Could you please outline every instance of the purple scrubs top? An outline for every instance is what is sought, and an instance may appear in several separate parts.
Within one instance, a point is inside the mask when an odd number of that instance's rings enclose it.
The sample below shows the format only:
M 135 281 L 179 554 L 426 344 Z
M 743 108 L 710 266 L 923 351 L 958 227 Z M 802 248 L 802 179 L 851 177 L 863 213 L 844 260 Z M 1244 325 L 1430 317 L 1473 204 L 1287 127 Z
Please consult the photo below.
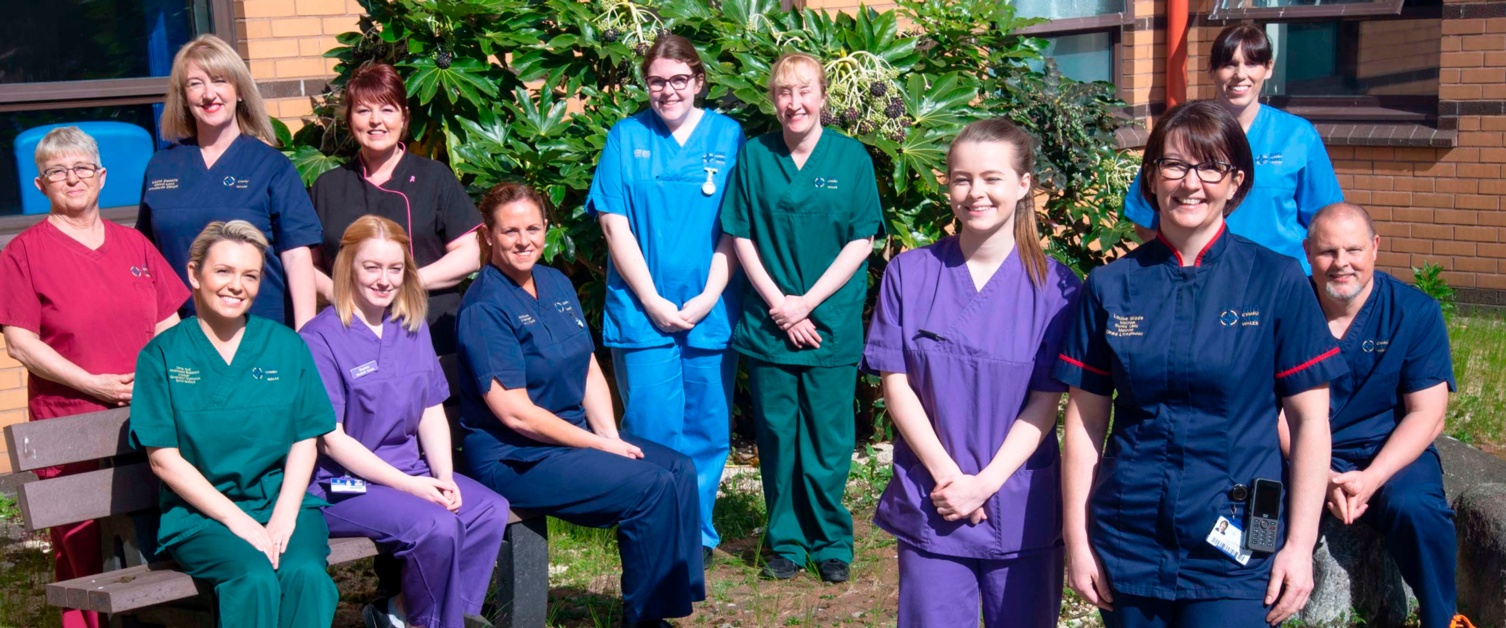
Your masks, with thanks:
M 450 393 L 433 347 L 427 323 L 412 333 L 394 320 L 385 321 L 380 338 L 354 316 L 349 328 L 342 324 L 334 307 L 327 307 L 299 331 L 309 347 L 343 431 L 400 471 L 410 475 L 429 475 L 429 467 L 419 454 L 418 427 L 425 409 L 442 403 Z M 325 498 L 330 478 L 347 475 L 347 470 L 327 456 L 320 455 L 309 492 Z
M 864 355 L 864 371 L 905 373 L 946 451 L 966 475 L 981 472 L 998 451 L 1032 391 L 1065 392 L 1066 387 L 1050 378 L 1059 342 L 1068 324 L 1081 281 L 1068 269 L 1049 259 L 1045 286 L 1034 286 L 1017 252 L 1012 252 L 979 292 L 975 288 L 955 236 L 895 257 L 886 268 Z M 1049 438 L 984 506 L 988 519 L 974 527 L 965 521 L 946 522 L 928 497 L 936 482 L 902 437 L 895 440 L 894 476 L 880 499 L 873 523 L 904 541 L 934 554 L 1001 560 L 1060 545 L 1059 449 L 1055 438 Z

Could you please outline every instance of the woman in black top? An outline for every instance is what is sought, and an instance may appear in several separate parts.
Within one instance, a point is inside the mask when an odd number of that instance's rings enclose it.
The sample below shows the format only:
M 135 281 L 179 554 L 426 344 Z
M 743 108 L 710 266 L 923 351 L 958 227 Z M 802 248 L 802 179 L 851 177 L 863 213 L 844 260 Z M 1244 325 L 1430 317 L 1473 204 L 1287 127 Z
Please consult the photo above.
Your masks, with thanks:
M 356 70 L 345 87 L 346 107 L 345 120 L 361 149 L 356 159 L 321 175 L 312 188 L 313 202 L 325 232 L 318 284 L 321 295 L 330 301 L 331 283 L 327 276 L 346 227 L 365 214 L 387 217 L 405 228 L 411 237 L 412 252 L 424 286 L 430 293 L 429 322 L 437 355 L 454 354 L 454 317 L 459 305 L 458 283 L 480 267 L 479 246 L 471 234 L 482 221 L 477 209 L 454 174 L 442 163 L 408 153 L 401 142 L 409 119 L 404 82 L 391 65 L 371 64 Z

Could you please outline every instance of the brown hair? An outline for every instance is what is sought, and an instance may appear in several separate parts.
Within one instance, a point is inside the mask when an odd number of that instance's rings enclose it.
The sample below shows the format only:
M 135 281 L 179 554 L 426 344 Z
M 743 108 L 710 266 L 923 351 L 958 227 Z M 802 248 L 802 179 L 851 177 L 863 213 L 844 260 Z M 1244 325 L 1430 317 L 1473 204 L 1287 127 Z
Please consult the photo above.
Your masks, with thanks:
M 235 107 L 237 121 L 241 132 L 271 144 L 275 137 L 259 92 L 245 63 L 230 45 L 213 35 L 205 34 L 184 45 L 175 55 L 169 79 L 169 86 L 160 122 L 160 131 L 163 138 L 172 141 L 197 138 L 197 128 L 186 98 L 188 66 L 197 65 L 211 77 L 228 79 L 235 87 L 239 101 L 235 103 L 226 103 Z
M 1263 30 L 1251 24 L 1239 24 L 1223 28 L 1215 38 L 1209 56 L 1208 71 L 1212 72 L 1234 63 L 1233 58 L 1236 51 L 1243 52 L 1244 62 L 1261 65 L 1269 65 L 1273 59 L 1273 49 L 1269 39 Z
M 1001 143 L 1010 147 L 1013 158 L 1009 166 L 1018 176 L 1030 175 L 1030 190 L 1016 205 L 1014 213 L 1014 227 L 1015 245 L 1028 276 L 1036 287 L 1044 285 L 1049 267 L 1042 245 L 1035 212 L 1033 164 L 1035 142 L 1033 137 L 1013 123 L 1003 118 L 994 118 L 974 122 L 966 126 L 952 142 L 948 152 L 949 171 L 952 153 L 958 145 L 966 143 Z
M 411 250 L 411 245 L 408 235 L 398 224 L 388 218 L 372 215 L 364 215 L 352 223 L 342 235 L 340 247 L 333 264 L 333 305 L 343 325 L 349 327 L 355 308 L 355 290 L 354 258 L 361 245 L 369 240 L 384 240 L 397 243 L 403 251 L 403 282 L 390 308 L 390 318 L 398 320 L 408 332 L 417 332 L 427 317 L 427 294 L 423 287 Z
M 1224 207 L 1223 214 L 1227 216 L 1235 210 L 1254 184 L 1255 177 L 1253 156 L 1245 133 L 1238 121 L 1225 107 L 1214 101 L 1201 100 L 1181 104 L 1167 111 L 1156 123 L 1145 146 L 1140 173 L 1142 181 L 1152 183 L 1140 186 L 1142 195 L 1156 212 L 1160 211 L 1154 188 L 1154 181 L 1158 170 L 1154 164 L 1164 155 L 1167 145 L 1177 139 L 1192 153 L 1189 158 L 1201 161 L 1224 161 L 1245 175 L 1235 194 Z M 1189 171 L 1188 176 L 1197 176 Z
M 480 247 L 480 262 L 483 267 L 491 262 L 492 252 L 487 236 L 496 226 L 496 211 L 503 206 L 516 201 L 528 201 L 536 207 L 543 222 L 547 227 L 549 219 L 543 197 L 536 191 L 524 183 L 516 182 L 504 182 L 496 185 L 486 192 L 478 206 L 483 219 L 484 230 L 476 230 L 475 235 Z
M 693 44 L 685 37 L 673 34 L 666 34 L 659 37 L 644 56 L 640 66 L 641 74 L 646 78 L 648 74 L 648 70 L 652 63 L 660 59 L 666 59 L 685 63 L 689 68 L 693 77 L 704 77 L 704 66 L 702 60 Z
M 403 80 L 393 66 L 383 63 L 369 63 L 358 68 L 346 83 L 342 117 L 348 128 L 351 124 L 351 115 L 357 104 L 383 105 L 389 104 L 394 106 L 403 113 L 405 132 L 409 115 L 406 89 Z

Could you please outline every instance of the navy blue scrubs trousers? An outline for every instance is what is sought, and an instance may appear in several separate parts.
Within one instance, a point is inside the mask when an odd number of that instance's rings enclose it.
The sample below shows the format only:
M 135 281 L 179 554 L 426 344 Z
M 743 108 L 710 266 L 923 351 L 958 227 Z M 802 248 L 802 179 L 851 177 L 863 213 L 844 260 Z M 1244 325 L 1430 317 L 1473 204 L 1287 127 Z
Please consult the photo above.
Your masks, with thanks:
M 1168 600 L 1123 594 L 1114 594 L 1113 611 L 1100 611 L 1105 628 L 1200 628 L 1207 627 L 1230 628 L 1269 628 L 1264 619 L 1271 607 L 1264 605 L 1262 599 Z
M 1453 512 L 1444 493 L 1441 464 L 1436 452 L 1430 449 L 1398 472 L 1371 497 L 1368 508 L 1358 521 L 1374 528 L 1385 537 L 1385 545 L 1406 583 L 1411 587 L 1419 602 L 1419 620 L 1422 628 L 1447 628 L 1456 612 L 1456 581 L 1457 541 Z M 1341 471 L 1358 467 L 1335 455 L 1334 464 Z
M 636 460 L 599 450 L 557 448 L 559 452 L 532 462 L 504 461 L 471 471 L 471 476 L 507 498 L 512 508 L 535 511 L 578 525 L 600 528 L 616 525 L 623 570 L 621 579 L 624 619 L 628 623 L 691 615 L 693 602 L 705 600 L 696 469 L 689 458 L 662 445 L 627 435 L 623 439 L 643 449 L 644 459 Z

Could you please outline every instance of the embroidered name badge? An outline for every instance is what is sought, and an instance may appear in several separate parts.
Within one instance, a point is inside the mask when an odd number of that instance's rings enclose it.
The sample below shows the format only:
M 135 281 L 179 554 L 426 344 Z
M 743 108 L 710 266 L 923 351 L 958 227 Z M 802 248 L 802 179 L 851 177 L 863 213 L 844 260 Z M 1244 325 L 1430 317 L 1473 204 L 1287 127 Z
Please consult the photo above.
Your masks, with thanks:
M 357 379 L 367 375 L 378 371 L 378 366 L 377 361 L 374 360 L 350 369 L 349 370 L 352 379 Z
M 519 322 L 525 325 L 533 325 L 536 321 L 531 315 L 527 314 L 519 314 L 518 317 Z
M 717 152 L 708 152 L 703 155 L 703 166 L 711 168 L 720 168 L 725 165 L 727 160 L 725 154 Z
M 1384 353 L 1388 350 L 1389 340 L 1373 339 L 1367 339 L 1361 343 L 1362 350 L 1367 353 Z
M 1143 315 L 1133 315 L 1127 316 L 1111 312 L 1109 326 L 1105 333 L 1109 336 L 1118 337 L 1137 337 L 1144 336 L 1141 326 L 1144 319 Z
M 635 158 L 643 159 L 650 158 L 652 153 L 648 150 L 644 149 L 636 149 L 632 152 Z
M 1237 326 L 1252 327 L 1259 326 L 1260 322 L 1260 312 L 1257 310 L 1231 308 L 1221 312 L 1218 318 L 1220 324 L 1225 327 L 1233 327 Z
M 1272 154 L 1255 156 L 1255 161 L 1256 165 L 1280 165 L 1283 161 L 1283 155 L 1280 153 L 1274 153 Z
M 195 384 L 201 379 L 199 371 L 180 366 L 172 368 L 168 372 L 169 378 L 174 382 L 182 384 Z
M 817 177 L 814 181 L 814 187 L 819 189 L 838 190 L 838 180 L 834 178 Z
M 239 189 L 247 189 L 249 183 L 249 179 L 238 179 L 233 176 L 226 176 L 222 181 L 223 185 L 228 188 Z
M 168 179 L 158 179 L 150 181 L 147 191 L 173 190 L 179 188 L 179 179 L 174 178 Z
M 254 379 L 271 382 L 280 381 L 279 371 L 275 369 L 265 369 L 261 367 L 255 367 L 251 369 L 251 375 Z

